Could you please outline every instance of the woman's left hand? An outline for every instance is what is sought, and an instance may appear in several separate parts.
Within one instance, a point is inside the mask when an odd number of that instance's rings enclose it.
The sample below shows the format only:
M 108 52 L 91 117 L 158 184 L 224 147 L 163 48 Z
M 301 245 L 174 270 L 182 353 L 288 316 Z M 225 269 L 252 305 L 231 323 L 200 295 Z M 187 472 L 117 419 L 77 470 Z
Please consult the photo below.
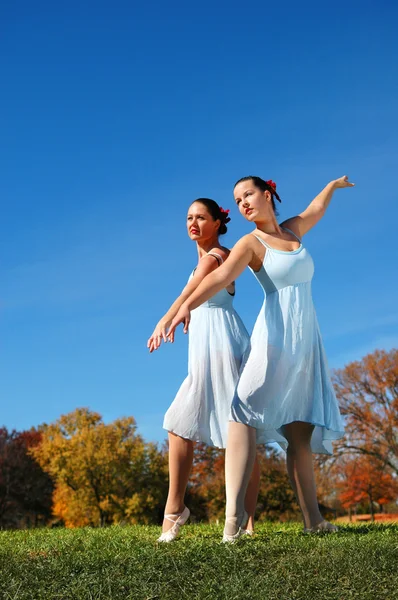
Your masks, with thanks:
M 154 331 L 149 339 L 147 343 L 147 347 L 149 348 L 149 352 L 151 353 L 159 348 L 161 344 L 162 340 L 166 343 L 167 342 L 166 331 L 171 322 L 163 319 L 161 319 L 156 326 Z
M 342 188 L 353 187 L 356 185 L 353 183 L 349 182 L 348 177 L 349 176 L 344 176 L 342 177 L 337 179 L 333 181 L 334 187 L 337 188 Z
M 167 336 L 170 342 L 174 342 L 175 330 L 180 323 L 184 324 L 183 332 L 187 334 L 191 318 L 191 311 L 184 305 L 182 305 L 179 310 L 177 314 L 173 320 L 168 331 Z

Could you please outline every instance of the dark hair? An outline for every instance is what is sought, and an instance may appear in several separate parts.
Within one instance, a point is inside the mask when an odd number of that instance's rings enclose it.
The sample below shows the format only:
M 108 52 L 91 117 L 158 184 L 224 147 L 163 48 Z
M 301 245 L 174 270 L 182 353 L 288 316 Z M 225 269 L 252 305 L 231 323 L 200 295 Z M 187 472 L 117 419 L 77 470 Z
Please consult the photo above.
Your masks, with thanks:
M 210 214 L 214 220 L 220 220 L 220 226 L 218 232 L 221 235 L 227 233 L 227 228 L 226 224 L 232 219 L 228 216 L 228 212 L 223 210 L 214 200 L 207 198 L 196 198 L 192 203 L 198 202 L 205 206 Z
M 257 176 L 247 176 L 240 179 L 235 183 L 234 188 L 241 182 L 248 181 L 252 180 L 254 185 L 258 188 L 263 191 L 269 191 L 271 195 L 271 198 L 273 210 L 276 216 L 279 214 L 276 208 L 275 203 L 275 197 L 281 203 L 281 199 L 276 191 L 276 189 L 267 182 L 261 178 Z

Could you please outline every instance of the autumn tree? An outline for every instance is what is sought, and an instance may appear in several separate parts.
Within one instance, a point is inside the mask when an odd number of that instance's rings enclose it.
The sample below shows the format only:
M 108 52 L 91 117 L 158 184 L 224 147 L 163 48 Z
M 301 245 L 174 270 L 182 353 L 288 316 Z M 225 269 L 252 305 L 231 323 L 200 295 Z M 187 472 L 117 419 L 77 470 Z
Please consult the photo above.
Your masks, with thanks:
M 14 527 L 27 527 L 46 523 L 51 517 L 51 501 L 53 489 L 53 484 L 51 479 L 36 462 L 29 453 L 30 449 L 36 447 L 41 441 L 41 433 L 33 428 L 28 431 L 18 432 L 14 430 L 10 432 L 5 428 L 0 428 L 0 524 L 1 528 Z
M 197 443 L 194 447 L 194 458 L 192 471 L 187 490 L 187 495 L 186 502 L 197 520 L 214 520 L 223 519 L 225 511 L 225 488 L 224 473 L 225 463 L 224 450 L 206 445 L 203 443 Z
M 159 519 L 167 487 L 167 468 L 165 456 L 158 451 L 154 444 L 145 443 L 142 437 L 136 433 L 136 424 L 133 417 L 118 419 L 106 425 L 100 415 L 85 408 L 80 408 L 68 414 L 61 416 L 55 423 L 42 426 L 42 443 L 32 450 L 32 454 L 41 466 L 55 481 L 53 513 L 69 527 L 88 525 L 94 526 L 120 522 L 151 522 Z
M 258 446 L 257 451 L 260 467 L 261 477 L 257 511 L 259 519 L 270 520 L 286 520 L 297 517 L 300 513 L 296 498 L 288 477 L 284 456 L 273 448 L 262 446 Z
M 360 457 L 356 456 L 350 459 L 346 456 L 344 461 L 341 465 L 341 476 L 337 484 L 337 488 L 342 506 L 350 511 L 359 504 L 366 502 L 369 506 L 372 522 L 374 519 L 374 506 L 376 502 L 382 510 L 383 505 L 395 500 L 398 496 L 398 482 L 386 468 L 378 461 L 373 457 L 364 455 Z
M 378 350 L 358 361 L 350 363 L 344 369 L 335 371 L 333 377 L 336 393 L 339 400 L 342 412 L 346 419 L 346 436 L 336 443 L 336 449 L 338 453 L 358 454 L 374 458 L 382 465 L 389 467 L 398 476 L 398 350 L 394 349 L 389 352 Z
M 218 519 L 223 520 L 225 512 L 225 477 L 224 472 L 225 462 L 224 451 L 216 448 L 209 447 L 203 444 L 195 444 L 193 470 L 188 488 L 187 503 L 195 506 L 195 514 L 206 520 Z M 262 445 L 257 447 L 257 452 L 260 465 L 261 477 L 256 515 L 256 519 L 263 519 L 274 520 L 295 517 L 300 513 L 289 481 L 283 456 L 275 450 Z

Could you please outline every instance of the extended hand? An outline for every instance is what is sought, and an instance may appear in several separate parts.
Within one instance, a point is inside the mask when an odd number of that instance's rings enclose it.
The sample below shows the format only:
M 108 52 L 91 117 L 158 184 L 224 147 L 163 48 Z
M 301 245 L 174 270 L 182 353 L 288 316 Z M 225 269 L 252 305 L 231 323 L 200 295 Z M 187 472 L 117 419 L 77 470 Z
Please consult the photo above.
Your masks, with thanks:
M 353 187 L 356 185 L 353 183 L 349 182 L 348 177 L 349 176 L 344 176 L 340 178 L 335 180 L 334 181 L 333 183 L 335 188 L 342 188 Z
M 173 320 L 170 326 L 169 330 L 167 334 L 167 338 L 172 342 L 174 341 L 174 335 L 176 327 L 181 323 L 185 324 L 183 331 L 187 334 L 191 318 L 191 314 L 189 309 L 182 305 L 177 314 Z
M 163 339 L 166 344 L 167 340 L 166 331 L 168 326 L 170 325 L 170 321 L 159 321 L 153 333 L 149 339 L 147 343 L 147 347 L 149 348 L 150 353 L 159 348 Z

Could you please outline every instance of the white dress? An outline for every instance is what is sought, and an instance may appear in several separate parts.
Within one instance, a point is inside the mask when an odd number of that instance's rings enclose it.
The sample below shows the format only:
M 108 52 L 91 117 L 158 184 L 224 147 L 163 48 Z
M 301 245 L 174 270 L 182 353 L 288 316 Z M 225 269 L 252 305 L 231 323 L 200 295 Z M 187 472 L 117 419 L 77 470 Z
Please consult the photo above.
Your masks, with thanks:
M 300 241 L 300 247 L 296 251 L 288 252 L 275 249 L 266 244 L 261 238 L 255 236 L 267 248 L 261 270 L 254 273 L 264 291 L 265 299 L 252 333 L 250 351 L 243 367 L 232 406 L 232 419 L 257 428 L 257 443 L 277 442 L 286 450 L 287 442 L 282 430 L 282 426 L 296 421 L 308 422 L 315 426 L 311 442 L 313 452 L 332 453 L 332 441 L 342 437 L 344 433 L 344 427 L 329 372 L 312 298 L 311 285 L 314 269 L 312 258 Z
M 249 345 L 249 335 L 241 319 L 233 307 L 233 295 L 223 289 L 199 307 L 192 311 L 189 332 L 188 375 L 180 387 L 174 400 L 165 415 L 163 427 L 181 437 L 221 448 L 226 448 L 228 425 L 232 401 L 238 379 L 243 357 Z M 223 259 L 217 254 L 217 259 Z

